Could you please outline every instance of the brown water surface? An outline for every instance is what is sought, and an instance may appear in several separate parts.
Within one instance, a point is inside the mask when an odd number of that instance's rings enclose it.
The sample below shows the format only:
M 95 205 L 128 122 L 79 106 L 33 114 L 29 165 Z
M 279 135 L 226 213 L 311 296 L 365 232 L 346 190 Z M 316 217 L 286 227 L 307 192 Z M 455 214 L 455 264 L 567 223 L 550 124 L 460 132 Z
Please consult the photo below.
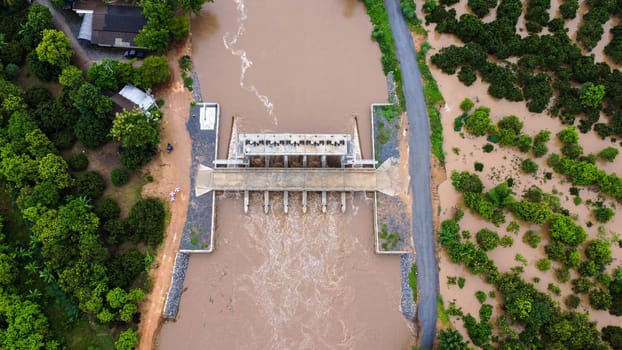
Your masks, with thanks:
M 191 257 L 178 319 L 163 325 L 158 341 L 160 349 L 407 349 L 413 344 L 411 332 L 400 311 L 400 276 L 399 257 L 375 256 L 372 231 L 372 198 L 361 193 L 348 196 L 348 211 L 341 215 L 337 196 L 329 196 L 328 214 L 321 214 L 318 194 L 310 194 L 309 213 L 302 214 L 300 194 L 290 194 L 289 215 L 283 214 L 282 195 L 272 193 L 270 215 L 263 214 L 263 195 L 251 196 L 251 214 L 243 214 L 241 197 L 232 193 L 218 197 L 217 206 L 215 252 L 209 255 L 195 255 Z M 386 87 L 377 46 L 370 39 L 371 26 L 362 3 L 351 0 L 332 0 L 321 2 L 282 0 L 261 1 L 223 0 L 207 6 L 192 22 L 193 58 L 200 80 L 203 98 L 221 104 L 221 135 L 228 135 L 234 115 L 242 132 L 269 132 L 350 133 L 357 116 L 364 158 L 371 158 L 369 104 L 386 100 Z M 227 137 L 220 137 L 219 156 L 226 157 Z

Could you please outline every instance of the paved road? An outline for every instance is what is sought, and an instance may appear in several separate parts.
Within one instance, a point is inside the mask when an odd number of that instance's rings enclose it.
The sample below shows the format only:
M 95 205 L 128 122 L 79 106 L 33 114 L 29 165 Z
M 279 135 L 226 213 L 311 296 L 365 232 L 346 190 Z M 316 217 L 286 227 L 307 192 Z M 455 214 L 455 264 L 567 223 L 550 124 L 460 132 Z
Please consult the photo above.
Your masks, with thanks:
M 434 242 L 435 235 L 433 230 L 431 192 L 430 187 L 430 127 L 423 94 L 423 89 L 416 59 L 416 52 L 410 32 L 400 10 L 399 0 L 384 0 L 390 20 L 390 25 L 394 36 L 398 57 L 402 71 L 403 87 L 409 121 L 409 162 L 411 182 L 411 189 L 413 196 L 413 228 L 418 274 L 417 280 L 419 295 L 417 311 L 417 319 L 421 326 L 420 345 L 421 349 L 431 349 L 435 338 L 436 328 L 438 283 L 438 269 L 435 255 Z

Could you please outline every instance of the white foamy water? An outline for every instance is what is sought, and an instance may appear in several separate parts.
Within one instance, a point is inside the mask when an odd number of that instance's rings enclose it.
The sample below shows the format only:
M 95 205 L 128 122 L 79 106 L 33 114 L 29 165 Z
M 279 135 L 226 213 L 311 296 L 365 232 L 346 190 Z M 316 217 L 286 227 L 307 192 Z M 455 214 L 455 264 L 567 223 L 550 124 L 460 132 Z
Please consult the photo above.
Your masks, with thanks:
M 273 124 L 278 126 L 278 121 L 276 116 L 274 113 L 274 105 L 266 95 L 262 95 L 256 87 L 255 85 L 246 86 L 245 82 L 246 72 L 253 64 L 253 63 L 248 57 L 245 49 L 235 49 L 234 47 L 237 43 L 239 38 L 245 33 L 245 22 L 248 17 L 246 12 L 246 8 L 244 0 L 235 0 L 238 17 L 238 26 L 236 34 L 232 37 L 229 32 L 225 33 L 222 38 L 225 48 L 230 51 L 232 55 L 239 57 L 241 61 L 240 76 L 239 81 L 240 87 L 253 93 L 261 101 L 269 115 L 273 118 Z
M 343 267 L 340 262 L 359 244 L 358 240 L 340 234 L 336 222 L 341 217 L 336 198 L 330 198 L 327 216 L 320 218 L 295 210 L 286 215 L 282 213 L 280 208 L 274 208 L 269 215 L 257 214 L 244 225 L 244 231 L 249 233 L 252 244 L 262 256 L 263 262 L 255 271 L 241 278 L 250 281 L 259 301 L 259 310 L 271 329 L 270 349 L 313 349 L 324 348 L 331 342 L 336 349 L 348 349 L 352 347 L 356 331 L 349 329 L 334 308 L 336 300 L 346 300 L 339 307 L 352 307 L 353 293 L 345 281 Z M 320 209 L 319 197 L 311 196 L 309 203 L 310 207 Z M 334 339 L 342 339 L 341 344 L 335 344 Z M 255 207 L 261 207 L 260 200 L 254 203 Z M 322 225 L 310 225 L 311 220 Z M 277 202 L 279 198 L 273 198 L 272 203 Z

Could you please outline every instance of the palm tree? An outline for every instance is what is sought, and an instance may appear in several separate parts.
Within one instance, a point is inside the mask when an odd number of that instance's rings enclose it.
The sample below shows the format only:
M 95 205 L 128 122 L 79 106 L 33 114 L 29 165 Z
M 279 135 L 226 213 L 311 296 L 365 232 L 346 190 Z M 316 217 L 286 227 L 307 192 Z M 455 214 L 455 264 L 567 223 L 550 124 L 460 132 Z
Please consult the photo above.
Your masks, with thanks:
M 29 289 L 28 292 L 27 298 L 33 300 L 33 299 L 37 299 L 41 297 L 42 295 L 41 291 L 38 289 Z
M 42 280 L 48 284 L 54 283 L 55 282 L 55 278 L 51 270 L 47 267 L 46 267 L 39 271 L 39 276 Z

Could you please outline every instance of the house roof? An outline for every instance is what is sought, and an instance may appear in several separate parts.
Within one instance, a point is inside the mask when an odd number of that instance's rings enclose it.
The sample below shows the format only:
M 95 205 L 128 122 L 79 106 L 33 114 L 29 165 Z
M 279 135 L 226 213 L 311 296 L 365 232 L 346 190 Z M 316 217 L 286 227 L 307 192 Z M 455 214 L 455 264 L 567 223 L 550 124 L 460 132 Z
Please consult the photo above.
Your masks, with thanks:
M 126 84 L 118 94 L 130 101 L 144 111 L 146 111 L 155 104 L 155 99 L 150 95 L 139 89 L 131 84 Z
M 80 32 L 80 38 L 89 40 L 94 44 L 102 46 L 123 47 L 137 47 L 134 41 L 134 37 L 146 23 L 146 19 L 142 14 L 142 8 L 134 6 L 114 5 L 102 5 L 89 9 L 83 9 L 73 8 L 77 12 L 85 14 Z

